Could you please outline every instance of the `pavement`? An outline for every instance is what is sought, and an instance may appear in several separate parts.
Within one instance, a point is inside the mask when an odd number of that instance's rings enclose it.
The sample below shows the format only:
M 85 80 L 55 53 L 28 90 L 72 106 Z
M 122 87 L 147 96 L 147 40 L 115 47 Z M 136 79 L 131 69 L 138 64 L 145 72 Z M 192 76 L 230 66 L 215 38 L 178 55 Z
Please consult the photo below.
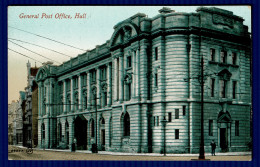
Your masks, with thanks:
M 134 153 L 120 152 L 102 151 L 98 151 L 99 152 L 96 154 L 107 155 L 130 156 L 163 156 L 163 154 L 157 153 Z M 252 152 L 219 152 L 221 153 L 216 153 L 216 156 L 251 156 L 252 154 Z M 180 154 L 174 153 L 168 153 L 164 156 L 188 157 L 197 157 L 198 155 L 198 153 L 193 154 L 187 153 Z M 71 150 L 69 149 L 50 149 L 32 148 L 35 150 L 39 150 L 43 151 L 43 150 L 47 151 L 62 152 L 71 152 Z M 92 154 L 92 152 L 88 150 L 77 150 L 76 153 L 81 153 Z M 14 146 L 22 149 L 26 149 L 26 147 L 20 146 Z M 205 153 L 205 156 L 211 156 L 211 153 Z

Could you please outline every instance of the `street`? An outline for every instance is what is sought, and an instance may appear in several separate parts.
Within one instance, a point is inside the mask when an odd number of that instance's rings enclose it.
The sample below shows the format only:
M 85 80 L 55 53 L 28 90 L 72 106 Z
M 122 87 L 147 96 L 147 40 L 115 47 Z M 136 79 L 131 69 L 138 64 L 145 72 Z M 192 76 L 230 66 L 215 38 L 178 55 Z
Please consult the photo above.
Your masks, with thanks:
M 8 157 L 9 160 L 120 160 L 143 161 L 189 161 L 192 159 L 197 159 L 198 157 L 199 156 L 193 154 L 191 157 L 190 154 L 186 155 L 181 155 L 167 154 L 167 156 L 160 155 L 156 154 L 138 155 L 135 154 L 131 155 L 123 155 L 103 154 L 100 153 L 96 154 L 89 153 L 75 152 L 69 152 L 59 151 L 43 150 L 33 149 L 33 153 L 31 154 L 26 153 L 26 148 L 20 148 L 12 146 L 9 146 L 9 150 Z M 251 159 L 251 155 L 234 155 L 226 156 L 228 155 L 207 156 L 206 154 L 206 159 L 210 159 L 212 161 L 250 161 Z

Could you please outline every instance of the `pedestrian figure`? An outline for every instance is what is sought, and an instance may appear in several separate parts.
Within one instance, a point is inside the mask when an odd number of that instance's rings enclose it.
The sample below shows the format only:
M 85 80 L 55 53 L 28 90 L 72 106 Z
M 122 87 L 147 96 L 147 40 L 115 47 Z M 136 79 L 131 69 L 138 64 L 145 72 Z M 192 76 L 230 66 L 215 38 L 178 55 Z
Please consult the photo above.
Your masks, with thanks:
M 75 137 L 73 141 L 73 143 L 75 148 L 75 152 L 77 148 L 77 141 Z
M 213 139 L 210 145 L 211 145 L 212 153 L 212 157 L 214 155 L 215 157 L 215 153 L 216 145 Z

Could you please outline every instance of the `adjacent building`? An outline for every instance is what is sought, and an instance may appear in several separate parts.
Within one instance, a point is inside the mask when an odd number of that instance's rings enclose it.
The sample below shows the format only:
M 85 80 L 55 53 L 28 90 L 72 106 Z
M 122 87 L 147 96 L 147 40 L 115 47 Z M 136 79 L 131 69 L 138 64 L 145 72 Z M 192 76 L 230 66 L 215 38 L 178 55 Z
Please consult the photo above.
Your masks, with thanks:
M 16 145 L 23 146 L 23 124 L 25 108 L 25 92 L 21 91 L 19 93 L 18 108 L 16 114 L 14 115 L 13 126 L 13 144 Z
M 25 105 L 26 105 L 25 109 L 23 127 L 23 145 L 29 147 L 36 147 L 38 144 L 38 86 L 35 80 L 36 75 L 39 68 L 35 67 L 31 67 L 31 65 L 29 61 L 28 60 L 27 67 L 27 85 L 25 88 Z
M 178 13 L 168 8 L 160 9 L 158 15 L 149 19 L 145 14 L 139 13 L 115 25 L 112 37 L 105 43 L 58 66 L 48 63 L 44 64 L 38 71 L 36 78 L 38 85 L 38 147 L 43 148 L 69 148 L 76 137 L 78 149 L 89 150 L 96 142 L 99 150 L 134 152 L 151 152 L 162 153 L 166 144 L 166 153 L 197 153 L 200 145 L 201 131 L 200 127 L 201 119 L 201 77 L 204 76 L 204 132 L 205 150 L 210 151 L 210 140 L 215 140 L 217 147 L 217 152 L 224 151 L 244 151 L 248 149 L 246 143 L 250 141 L 251 80 L 251 41 L 247 26 L 243 25 L 243 18 L 236 16 L 230 11 L 214 8 L 199 7 L 195 13 Z
M 14 135 L 14 129 L 13 122 L 16 117 L 16 116 L 18 109 L 19 106 L 18 101 L 14 101 L 14 99 L 11 103 L 11 104 L 8 105 L 8 143 L 9 145 L 13 145 L 14 144 L 13 141 L 15 136 Z

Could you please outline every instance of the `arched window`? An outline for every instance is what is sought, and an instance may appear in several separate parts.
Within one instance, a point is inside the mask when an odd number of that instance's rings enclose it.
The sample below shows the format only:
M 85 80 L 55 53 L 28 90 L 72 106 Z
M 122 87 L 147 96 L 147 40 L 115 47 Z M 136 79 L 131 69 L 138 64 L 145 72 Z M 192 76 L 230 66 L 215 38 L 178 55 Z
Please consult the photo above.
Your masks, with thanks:
M 90 136 L 93 137 L 95 137 L 95 123 L 93 119 L 91 119 L 90 129 L 91 131 L 89 132 L 91 132 Z
M 45 137 L 45 126 L 43 122 L 41 127 L 42 131 L 42 138 L 44 141 Z
M 100 121 L 100 139 L 101 145 L 103 145 L 104 147 L 105 143 L 105 119 L 102 117 Z
M 69 141 L 69 125 L 67 121 L 66 121 L 65 126 L 66 138 L 66 142 L 68 145 Z
M 123 120 L 124 122 L 123 121 L 124 129 L 124 136 L 130 136 L 130 118 L 128 113 L 127 112 L 124 116 Z
M 113 131 L 112 118 L 111 116 L 109 124 L 109 146 L 113 145 L 112 144 Z
M 57 132 L 58 130 L 57 138 L 58 136 L 58 141 L 62 141 L 62 127 L 61 123 L 58 123 L 58 129 Z

